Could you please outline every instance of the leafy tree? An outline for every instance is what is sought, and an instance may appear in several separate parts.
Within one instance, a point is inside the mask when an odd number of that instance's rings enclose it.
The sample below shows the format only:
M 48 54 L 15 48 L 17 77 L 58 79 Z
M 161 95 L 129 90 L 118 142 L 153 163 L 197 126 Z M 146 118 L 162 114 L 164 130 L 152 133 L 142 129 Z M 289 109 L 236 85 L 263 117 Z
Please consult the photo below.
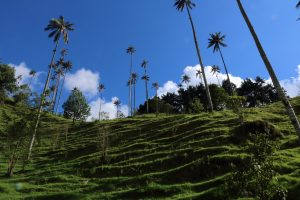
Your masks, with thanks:
M 149 98 L 148 95 L 149 97 L 148 92 L 148 85 L 149 77 L 147 73 L 147 67 L 149 62 L 147 60 L 143 60 L 141 66 L 144 70 L 144 74 L 141 79 L 145 81 L 145 85 L 146 99 L 147 109 L 147 113 L 149 112 L 149 108 L 148 101 Z
M 201 99 L 195 98 L 192 103 L 192 110 L 189 112 L 192 113 L 196 114 L 201 112 L 205 110 L 200 100 Z
M 132 102 L 133 104 L 132 99 L 132 80 L 133 64 L 133 55 L 136 51 L 134 47 L 131 45 L 126 49 L 126 53 L 130 55 L 130 70 L 129 85 L 129 116 L 132 116 Z
M 228 82 L 230 83 L 229 86 L 231 86 L 231 83 L 227 68 L 221 49 L 221 47 L 227 47 L 227 46 L 224 42 L 226 36 L 225 35 L 221 35 L 221 32 L 216 32 L 218 33 L 210 34 L 210 35 L 208 47 L 209 48 L 213 47 L 213 52 L 219 52 L 224 66 L 227 77 Z M 233 92 L 232 88 L 230 88 L 231 90 L 231 94 L 232 96 Z
M 69 119 L 73 119 L 73 122 L 75 122 L 75 120 L 85 120 L 90 114 L 90 108 L 86 101 L 86 100 L 83 94 L 79 89 L 75 88 L 71 91 L 71 93 L 67 100 L 63 105 L 64 113 L 64 117 L 68 118 Z
M 233 91 L 233 95 L 235 95 L 237 87 L 234 83 L 231 82 L 230 84 L 228 80 L 223 80 L 222 83 L 222 87 L 227 93 L 227 94 L 231 95 Z
M 38 113 L 35 126 L 34 125 L 34 130 L 30 144 L 28 154 L 28 161 L 30 158 L 32 149 L 36 135 L 38 126 L 39 124 L 41 113 L 43 108 L 43 104 L 46 92 L 48 89 L 48 87 L 51 75 L 52 69 L 54 64 L 54 60 L 59 42 L 61 37 L 62 36 L 65 43 L 68 43 L 69 40 L 68 35 L 68 31 L 70 31 L 74 30 L 73 28 L 73 24 L 69 23 L 70 22 L 65 21 L 63 16 L 60 16 L 58 20 L 54 18 L 50 20 L 48 25 L 45 29 L 45 31 L 50 31 L 50 34 L 47 36 L 50 38 L 54 37 L 55 48 L 54 48 L 47 76 L 42 95 L 41 101 L 39 106 Z
M 252 24 L 251 23 L 250 19 L 249 19 L 245 10 L 240 0 L 235 1 L 237 2 L 239 9 L 244 19 L 253 38 L 261 57 L 270 76 L 274 86 L 279 96 L 279 98 L 282 102 L 286 109 L 291 122 L 298 136 L 299 141 L 300 139 L 300 126 L 299 121 L 295 113 L 293 108 L 290 103 L 287 97 L 282 88 L 273 68 L 264 50 Z
M 178 11 L 182 11 L 181 12 L 186 8 L 188 14 L 192 29 L 193 33 L 196 50 L 199 62 L 201 69 L 202 74 L 204 82 L 206 94 L 208 105 L 208 109 L 211 113 L 213 111 L 213 107 L 210 93 L 206 77 L 202 60 L 200 52 L 200 50 L 197 39 L 196 32 L 193 21 L 190 11 L 194 6 L 195 8 L 195 3 L 194 3 L 190 0 L 176 0 L 174 5 Z
M 238 95 L 243 96 L 246 98 L 246 102 L 248 107 L 256 107 L 261 105 L 265 105 L 279 100 L 278 95 L 275 89 L 272 85 L 264 83 L 266 81 L 259 77 L 255 77 L 257 78 L 253 82 L 251 79 L 247 79 L 242 82 L 241 87 L 237 89 L 237 91 Z
M 17 87 L 17 91 L 15 92 L 13 96 L 15 104 L 19 104 L 30 105 L 30 98 L 31 94 L 32 94 L 30 89 L 28 85 L 26 84 L 22 84 L 24 85 L 21 85 Z
M 29 132 L 31 128 L 31 125 L 29 120 L 24 118 L 22 118 L 10 122 L 7 127 L 8 127 L 6 133 L 5 154 L 8 160 L 7 176 L 11 177 L 13 174 L 15 168 L 20 158 L 24 158 L 25 154 L 26 147 L 27 149 Z M 23 162 L 25 162 L 25 159 L 23 159 Z M 23 163 L 23 169 L 24 167 L 24 163 Z
M 227 109 L 231 109 L 234 113 L 238 115 L 238 120 L 241 124 L 242 123 L 244 122 L 244 117 L 242 109 L 244 107 L 246 99 L 242 96 L 238 96 L 234 95 L 235 96 L 231 96 L 227 99 L 226 106 Z
M 5 99 L 9 96 L 8 95 L 16 91 L 17 89 L 17 81 L 15 77 L 15 72 L 14 68 L 13 68 L 8 65 L 4 64 L 0 64 L 0 104 L 3 104 Z
M 228 95 L 224 89 L 215 84 L 214 84 L 209 85 L 209 86 L 211 93 L 212 100 L 213 104 L 215 110 L 222 110 L 226 107 L 226 103 L 228 98 Z M 205 95 L 205 93 L 202 94 Z
M 228 180 L 227 182 L 227 186 L 229 190 L 229 194 L 233 197 L 237 198 L 250 197 L 260 200 L 285 200 L 287 196 L 287 191 L 282 187 L 278 184 L 277 175 L 274 164 L 274 154 L 278 147 L 277 143 L 270 140 L 268 138 L 265 134 L 256 134 L 252 136 L 252 143 L 247 145 L 247 150 L 251 157 L 247 160 L 245 159 L 242 163 Z

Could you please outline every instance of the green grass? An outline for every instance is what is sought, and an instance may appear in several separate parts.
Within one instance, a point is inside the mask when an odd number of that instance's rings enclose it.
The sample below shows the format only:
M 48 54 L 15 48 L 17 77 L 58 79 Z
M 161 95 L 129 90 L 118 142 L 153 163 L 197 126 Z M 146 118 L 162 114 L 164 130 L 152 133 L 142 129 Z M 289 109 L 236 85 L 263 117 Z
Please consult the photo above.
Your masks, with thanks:
M 222 111 L 211 114 L 205 113 L 194 115 L 163 115 L 156 119 L 154 115 L 101 122 L 75 124 L 65 119 L 48 114 L 44 116 L 42 126 L 39 132 L 39 143 L 35 143 L 32 160 L 26 167 L 25 173 L 20 171 L 21 166 L 17 166 L 14 176 L 10 179 L 5 176 L 7 162 L 1 152 L 0 157 L 0 200 L 5 199 L 219 199 L 223 199 L 222 189 L 225 179 L 232 171 L 232 163 L 238 163 L 248 156 L 245 152 L 242 144 L 233 141 L 233 136 L 238 125 L 237 116 L 230 111 Z M 299 199 L 300 193 L 300 145 L 281 103 L 276 103 L 262 108 L 248 109 L 244 110 L 246 121 L 261 120 L 267 121 L 274 125 L 284 136 L 280 139 L 281 148 L 276 154 L 276 169 L 280 173 L 279 182 L 288 189 L 290 200 Z M 4 105 L 0 107 L 0 146 L 4 141 L 5 130 L 7 123 L 27 112 L 27 108 Z M 107 126 L 109 146 L 106 160 L 101 155 L 101 147 L 98 132 Z M 296 109 L 296 113 L 300 115 L 300 98 L 295 98 L 292 102 Z

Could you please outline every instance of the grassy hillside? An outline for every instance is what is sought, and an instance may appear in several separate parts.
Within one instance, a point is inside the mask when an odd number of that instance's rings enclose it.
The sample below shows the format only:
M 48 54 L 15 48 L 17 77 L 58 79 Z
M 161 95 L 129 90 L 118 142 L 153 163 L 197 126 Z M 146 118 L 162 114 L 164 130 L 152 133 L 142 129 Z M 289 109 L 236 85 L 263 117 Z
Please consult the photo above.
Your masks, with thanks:
M 48 115 L 44 118 L 38 142 L 35 146 L 32 162 L 27 166 L 24 174 L 18 167 L 14 176 L 10 180 L 1 175 L 6 173 L 6 162 L 0 154 L 0 199 L 206 199 L 223 199 L 219 191 L 223 186 L 224 180 L 232 170 L 232 163 L 238 162 L 246 156 L 242 146 L 232 142 L 232 132 L 238 125 L 235 114 L 229 111 L 223 111 L 210 114 L 166 116 L 157 118 L 150 116 L 116 120 L 103 122 L 87 123 L 73 125 L 70 121 Z M 285 135 L 280 141 L 281 147 L 276 156 L 276 163 L 277 171 L 281 174 L 280 181 L 289 191 L 289 199 L 300 199 L 300 147 L 293 129 L 280 103 L 277 103 L 263 108 L 249 109 L 245 110 L 245 117 L 247 121 L 257 120 L 259 119 L 268 121 L 276 126 Z M 7 122 L 17 117 L 27 110 L 3 105 L 0 109 L 0 130 L 4 130 Z M 106 132 L 108 136 L 108 146 L 106 159 L 103 157 L 102 144 L 106 137 L 102 137 Z M 298 115 L 300 114 L 300 98 L 292 100 Z

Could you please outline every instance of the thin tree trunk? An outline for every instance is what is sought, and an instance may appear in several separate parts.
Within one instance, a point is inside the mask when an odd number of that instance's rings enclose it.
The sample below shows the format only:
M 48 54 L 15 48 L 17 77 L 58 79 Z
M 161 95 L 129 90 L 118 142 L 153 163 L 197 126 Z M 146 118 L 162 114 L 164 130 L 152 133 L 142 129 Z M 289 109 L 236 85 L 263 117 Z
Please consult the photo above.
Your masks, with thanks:
M 225 61 L 223 57 L 223 55 L 220 47 L 219 49 L 220 55 L 222 59 L 222 60 L 225 70 L 229 84 L 230 88 L 230 94 L 233 95 L 233 91 L 234 92 L 232 87 L 230 79 L 227 68 Z
M 240 0 L 236 0 L 242 15 L 249 29 L 256 44 L 258 50 L 265 65 L 273 83 L 273 84 L 279 95 L 279 97 L 285 107 L 287 111 L 287 113 L 296 132 L 298 136 L 299 141 L 300 139 L 300 125 L 297 117 L 292 106 L 291 105 L 280 84 L 271 64 L 267 57 L 267 56 L 263 48 L 255 31 L 246 13 Z
M 208 108 L 209 112 L 213 112 L 213 107 L 210 93 L 206 77 L 204 69 L 204 67 L 200 53 L 200 49 L 199 48 L 197 39 L 196 34 L 195 28 L 193 22 L 190 12 L 189 8 L 190 7 L 186 6 L 189 17 L 189 18 L 192 28 L 194 39 L 196 49 L 198 58 L 199 59 L 199 63 L 201 68 L 204 81 L 206 92 L 208 104 Z
M 56 103 L 58 89 L 60 81 L 60 78 L 61 74 L 59 73 L 57 78 L 55 88 L 53 93 L 52 102 L 52 106 L 51 110 L 52 108 L 52 113 L 54 113 L 54 111 Z
M 65 80 L 66 75 L 65 73 L 63 80 L 60 90 L 60 91 L 57 103 L 56 108 L 56 109 L 55 113 L 58 114 L 58 109 L 59 105 L 62 92 Z
M 147 113 L 149 113 L 149 109 L 148 100 L 148 89 L 147 80 L 145 80 L 146 94 L 146 107 Z
M 134 109 L 133 113 L 134 111 L 133 115 L 135 116 L 136 112 L 136 81 L 134 81 Z
M 217 74 L 216 73 L 216 77 L 218 81 L 219 86 L 221 87 L 220 81 Z
M 42 93 L 39 107 L 37 116 L 36 121 L 34 128 L 34 130 L 30 144 L 29 148 L 28 155 L 27 159 L 29 160 L 30 159 L 32 150 L 36 135 L 40 119 L 42 111 L 45 95 L 45 93 L 48 88 L 51 73 L 53 64 L 57 49 L 59 40 L 59 38 L 56 43 L 55 47 L 53 51 L 53 53 L 50 64 L 46 81 L 44 86 L 43 93 Z
M 99 115 L 99 119 L 101 122 L 101 116 L 102 102 L 102 92 L 100 95 L 100 104 Z
M 129 104 L 130 116 L 132 116 L 132 62 L 133 64 L 132 59 L 132 54 L 131 54 L 130 69 L 130 73 L 129 88 Z
M 158 117 L 158 90 L 156 88 L 156 117 Z

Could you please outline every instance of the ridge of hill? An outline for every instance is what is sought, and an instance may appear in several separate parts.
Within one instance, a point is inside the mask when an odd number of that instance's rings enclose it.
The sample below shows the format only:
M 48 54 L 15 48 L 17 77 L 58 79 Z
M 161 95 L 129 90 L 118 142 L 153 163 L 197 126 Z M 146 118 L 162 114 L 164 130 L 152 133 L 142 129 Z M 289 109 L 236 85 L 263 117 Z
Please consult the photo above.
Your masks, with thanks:
M 48 114 L 43 117 L 38 142 L 35 146 L 32 160 L 26 167 L 24 172 L 20 171 L 21 166 L 17 166 L 14 176 L 9 179 L 1 175 L 6 173 L 7 162 L 0 153 L 0 199 L 142 199 L 223 199 L 219 191 L 223 186 L 225 178 L 233 171 L 231 164 L 237 162 L 246 156 L 243 146 L 232 141 L 233 130 L 239 125 L 236 115 L 229 110 L 211 113 L 203 113 L 195 115 L 175 115 L 155 117 L 151 115 L 147 116 L 106 121 L 73 124 L 68 120 Z M 284 135 L 280 140 L 280 149 L 276 153 L 276 170 L 280 173 L 279 182 L 288 189 L 288 200 L 295 200 L 300 198 L 300 145 L 282 105 L 278 102 L 261 108 L 244 109 L 244 113 L 246 121 L 262 120 L 271 123 Z M 26 108 L 5 105 L 0 107 L 0 146 L 5 141 L 3 135 L 8 122 L 19 117 L 26 112 Z M 300 115 L 300 98 L 291 100 L 297 114 Z

